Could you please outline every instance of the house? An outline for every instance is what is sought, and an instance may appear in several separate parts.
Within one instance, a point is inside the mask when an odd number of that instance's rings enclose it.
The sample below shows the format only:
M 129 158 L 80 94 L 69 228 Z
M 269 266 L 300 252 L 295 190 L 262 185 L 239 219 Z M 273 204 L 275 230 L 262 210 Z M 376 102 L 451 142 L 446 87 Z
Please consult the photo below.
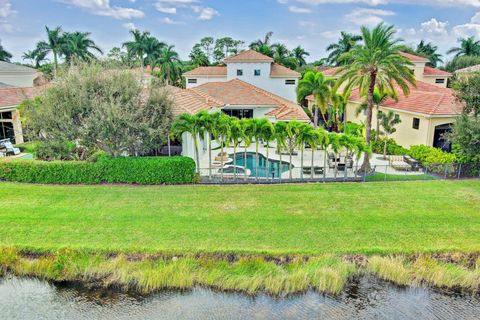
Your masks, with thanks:
M 472 66 L 460 69 L 455 71 L 455 75 L 460 79 L 467 79 L 474 74 L 479 73 L 480 71 L 480 65 L 475 65 L 473 66 Z
M 200 67 L 185 73 L 184 76 L 186 80 L 186 88 L 190 89 L 204 84 L 213 82 L 217 83 L 230 81 L 235 79 L 239 79 L 245 82 L 253 85 L 291 101 L 297 101 L 296 88 L 301 75 L 297 72 L 276 63 L 272 58 L 252 50 L 248 50 L 233 56 L 229 57 L 224 60 L 225 66 Z
M 301 106 L 296 103 L 296 89 L 300 74 L 287 68 L 274 63 L 273 59 L 269 57 L 252 50 L 249 50 L 228 58 L 224 61 L 227 66 L 200 67 L 184 74 L 187 85 L 185 89 L 169 87 L 174 101 L 174 115 L 185 113 L 193 114 L 203 111 L 221 111 L 228 115 L 240 118 L 268 118 L 271 122 L 295 120 L 310 122 L 309 118 Z M 193 140 L 187 135 L 182 139 L 183 155 L 194 157 Z M 205 144 L 200 152 L 205 152 L 206 146 Z
M 457 101 L 453 90 L 446 87 L 451 74 L 447 72 L 426 66 L 427 59 L 407 53 L 400 53 L 414 64 L 412 71 L 415 75 L 416 81 L 416 86 L 410 86 L 410 94 L 405 96 L 399 88 L 396 91 L 398 95 L 398 100 L 388 99 L 379 106 L 379 111 L 384 112 L 393 111 L 402 122 L 396 126 L 397 131 L 391 136 L 397 143 L 405 147 L 419 144 L 447 149 L 449 145 L 444 139 L 443 134 L 448 132 L 462 108 L 461 104 Z M 366 112 L 358 114 L 357 110 L 366 99 L 360 96 L 359 89 L 354 89 L 351 94 L 350 101 L 347 106 L 345 115 L 347 121 L 358 123 L 364 122 L 366 118 Z M 334 78 L 338 78 L 338 68 L 331 68 L 323 73 Z M 313 107 L 314 97 L 310 95 L 307 99 L 309 107 Z M 375 111 L 371 122 L 374 129 L 377 121 L 377 116 Z
M 38 83 L 38 79 L 42 78 L 41 74 L 34 69 L 6 62 L 0 61 L 0 140 L 8 138 L 15 144 L 23 143 L 23 134 L 20 120 L 20 116 L 17 107 L 23 100 L 35 97 L 40 94 L 43 88 L 34 86 Z

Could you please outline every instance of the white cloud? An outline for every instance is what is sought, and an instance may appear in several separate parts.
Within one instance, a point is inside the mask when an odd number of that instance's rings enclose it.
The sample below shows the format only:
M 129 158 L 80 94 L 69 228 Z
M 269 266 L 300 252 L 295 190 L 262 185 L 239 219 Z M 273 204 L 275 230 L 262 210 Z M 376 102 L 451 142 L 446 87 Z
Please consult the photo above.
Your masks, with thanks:
M 358 8 L 349 13 L 344 16 L 347 22 L 359 25 L 373 26 L 378 24 L 384 21 L 384 17 L 393 16 L 395 15 L 395 12 L 387 10 L 377 9 L 362 8 Z
M 293 13 L 298 13 L 302 14 L 307 13 L 311 13 L 312 11 L 311 9 L 307 8 L 300 7 L 294 6 L 289 6 L 288 10 Z
M 123 19 L 142 18 L 145 14 L 140 10 L 136 9 L 110 5 L 110 0 L 62 0 L 62 2 L 76 6 L 87 10 L 93 14 L 103 16 L 107 16 L 112 17 L 116 19 Z
M 122 26 L 127 29 L 129 30 L 133 30 L 137 29 L 134 23 L 130 22 L 126 23 L 125 22 Z
M 8 32 L 9 33 L 13 32 L 13 25 L 7 20 L 16 12 L 12 9 L 12 5 L 10 0 L 0 0 L 0 31 Z
M 162 13 L 171 14 L 176 14 L 177 12 L 177 8 L 173 7 L 164 7 L 161 5 L 157 3 L 155 6 L 158 11 Z
M 206 7 L 194 6 L 192 8 L 194 12 L 199 14 L 197 18 L 199 20 L 210 20 L 214 18 L 215 16 L 219 16 L 220 14 L 218 11 L 210 7 Z
M 327 4 L 354 4 L 354 3 L 370 5 L 373 6 L 389 4 L 409 4 L 420 5 L 443 6 L 469 6 L 480 7 L 480 1 L 476 0 L 297 0 L 298 2 L 308 4 L 314 5 Z
M 469 37 L 471 36 L 480 37 L 480 12 L 477 12 L 471 19 L 469 23 L 458 25 L 453 27 L 452 31 L 455 37 Z
M 421 22 L 421 27 L 420 31 L 424 33 L 431 34 L 435 36 L 439 36 L 446 35 L 448 32 L 446 28 L 448 26 L 448 22 L 441 22 L 434 18 L 433 18 L 429 20 L 422 23 Z
M 169 24 L 176 25 L 184 24 L 184 22 L 174 20 L 169 17 L 165 17 L 161 19 L 160 18 L 160 22 L 165 24 Z

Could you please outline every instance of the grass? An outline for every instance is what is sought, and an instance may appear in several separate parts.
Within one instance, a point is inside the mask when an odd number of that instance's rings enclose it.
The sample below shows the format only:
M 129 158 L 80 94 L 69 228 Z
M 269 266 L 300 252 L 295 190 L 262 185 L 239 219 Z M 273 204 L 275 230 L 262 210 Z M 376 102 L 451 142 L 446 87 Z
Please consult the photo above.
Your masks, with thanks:
M 176 254 L 202 252 L 260 253 L 269 255 L 302 254 L 312 255 L 331 254 L 373 254 L 451 252 L 480 252 L 480 181 L 421 181 L 417 182 L 394 182 L 386 184 L 357 184 L 353 183 L 268 186 L 188 186 L 150 187 L 114 186 L 61 186 L 0 183 L 0 198 L 3 209 L 0 213 L 0 247 L 8 246 L 35 251 L 54 251 L 62 248 L 83 249 L 98 252 L 160 252 Z
M 438 178 L 434 176 L 427 174 L 387 174 L 378 172 L 374 174 L 366 177 L 365 176 L 365 180 L 368 182 L 385 181 L 407 181 L 428 180 L 437 180 Z
M 167 288 L 182 289 L 200 285 L 225 290 L 233 290 L 251 293 L 262 291 L 275 295 L 299 292 L 312 288 L 320 292 L 338 294 L 352 276 L 367 272 L 401 285 L 424 284 L 445 288 L 458 288 L 478 292 L 480 284 L 480 239 L 480 181 L 438 181 L 428 181 L 357 184 L 353 183 L 261 186 L 179 186 L 157 187 L 109 186 L 62 186 L 0 183 L 0 201 L 3 208 L 0 212 L 0 273 L 10 272 L 22 276 L 32 276 L 55 281 L 76 281 L 148 293 Z M 452 252 L 462 257 L 478 257 L 473 267 L 471 261 L 442 261 L 434 256 Z M 356 263 L 350 258 L 359 256 L 365 261 Z

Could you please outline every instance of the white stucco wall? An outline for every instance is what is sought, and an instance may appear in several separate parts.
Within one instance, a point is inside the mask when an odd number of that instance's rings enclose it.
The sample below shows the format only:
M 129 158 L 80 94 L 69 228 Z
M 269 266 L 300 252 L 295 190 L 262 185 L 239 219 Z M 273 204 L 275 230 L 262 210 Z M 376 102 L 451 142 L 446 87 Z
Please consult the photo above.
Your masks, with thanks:
M 296 102 L 296 88 L 298 83 L 298 79 L 294 77 L 270 77 L 271 67 L 271 63 L 227 63 L 227 80 L 239 79 L 282 97 L 291 101 Z M 285 80 L 296 80 L 296 85 L 286 85 Z M 261 76 L 255 76 L 254 71 L 258 68 L 261 72 Z M 243 76 L 237 76 L 237 70 L 243 70 Z
M 186 88 L 189 89 L 206 83 L 213 82 L 223 82 L 227 81 L 227 77 L 222 77 L 204 76 L 187 76 L 186 79 Z M 190 83 L 188 83 L 189 78 L 190 79 L 197 79 L 197 83 L 196 84 Z
M 434 85 L 444 88 L 448 87 L 447 86 L 449 76 L 424 76 L 420 79 L 418 79 L 418 80 Z M 436 79 L 444 79 L 444 83 L 442 84 L 436 83 Z
M 0 82 L 16 87 L 33 87 L 33 80 L 37 77 L 36 73 L 4 73 L 0 73 Z

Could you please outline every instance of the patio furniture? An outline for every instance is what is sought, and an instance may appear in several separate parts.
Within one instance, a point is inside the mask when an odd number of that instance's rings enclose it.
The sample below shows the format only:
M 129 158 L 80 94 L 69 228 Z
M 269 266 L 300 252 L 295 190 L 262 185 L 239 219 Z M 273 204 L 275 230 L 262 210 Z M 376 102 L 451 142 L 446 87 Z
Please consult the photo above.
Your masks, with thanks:
M 11 154 L 16 155 L 20 154 L 20 150 L 19 148 L 15 148 L 9 139 L 5 139 L 0 141 L 0 147 L 1 149 L 5 149 L 6 151 L 5 150 L 6 155 Z
M 324 168 L 322 167 L 314 167 L 314 173 L 317 175 L 322 175 L 324 172 Z
M 223 162 L 227 162 L 228 160 L 228 154 L 225 152 L 220 152 L 215 158 L 214 160 L 217 162 L 221 162 L 223 158 Z
M 311 175 L 312 172 L 312 168 L 310 167 L 304 167 L 302 171 L 304 175 Z
M 407 155 L 404 155 L 403 157 L 404 161 L 410 165 L 412 171 L 419 171 L 421 168 L 420 162 L 413 158 Z
M 405 162 L 403 156 L 390 156 L 389 162 L 392 167 L 397 170 L 404 171 L 409 171 L 413 168 L 412 167 L 409 163 Z
M 345 171 L 346 168 L 346 164 L 344 163 L 337 163 L 337 170 L 340 171 Z

